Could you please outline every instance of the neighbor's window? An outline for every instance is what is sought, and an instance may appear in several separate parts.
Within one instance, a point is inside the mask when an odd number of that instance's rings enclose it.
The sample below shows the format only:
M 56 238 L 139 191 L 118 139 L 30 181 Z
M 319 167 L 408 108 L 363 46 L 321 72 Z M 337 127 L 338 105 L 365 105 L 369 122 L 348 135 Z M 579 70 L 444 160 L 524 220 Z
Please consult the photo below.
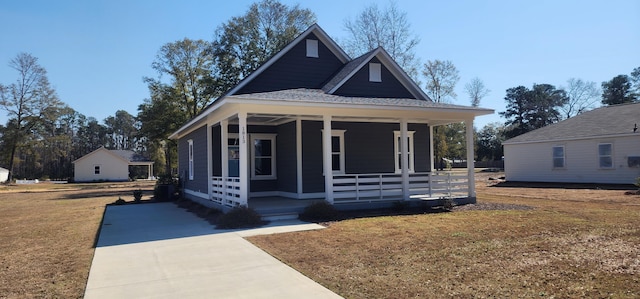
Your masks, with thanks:
M 629 156 L 628 159 L 628 167 L 633 168 L 640 168 L 640 156 Z
M 194 178 L 194 157 L 193 140 L 188 140 L 188 151 L 189 159 L 188 170 L 189 180 L 193 180 Z
M 369 81 L 372 82 L 381 82 L 381 64 L 379 63 L 369 63 Z
M 554 146 L 553 149 L 553 167 L 556 168 L 564 168 L 565 166 L 565 157 L 564 146 Z
M 252 147 L 251 156 L 253 162 L 251 166 L 251 179 L 257 180 L 264 179 L 276 179 L 276 134 L 251 134 L 251 141 Z
M 94 168 L 94 173 L 95 175 L 99 175 L 101 172 L 101 166 L 99 165 L 95 165 Z
M 315 58 L 319 57 L 318 52 L 318 40 L 308 39 L 306 41 L 306 56 Z
M 401 131 L 394 131 L 394 136 L 395 144 L 394 142 L 395 160 L 395 173 L 401 173 L 402 169 L 401 164 L 402 159 L 401 146 Z M 409 172 L 414 172 L 414 140 L 413 136 L 416 131 L 408 131 L 407 133 L 409 148 L 408 146 L 409 166 Z
M 613 168 L 612 146 L 612 144 L 610 143 L 602 143 L 598 145 L 599 163 L 599 167 L 602 168 Z

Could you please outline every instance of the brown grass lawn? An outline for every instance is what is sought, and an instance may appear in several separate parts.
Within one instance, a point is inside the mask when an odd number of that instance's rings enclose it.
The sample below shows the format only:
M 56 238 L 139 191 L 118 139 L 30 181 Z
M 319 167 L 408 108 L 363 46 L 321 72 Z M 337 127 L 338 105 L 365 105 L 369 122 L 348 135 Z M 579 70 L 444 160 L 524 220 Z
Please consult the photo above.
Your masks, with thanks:
M 153 185 L 144 182 L 136 183 L 67 184 L 63 185 L 44 183 L 35 185 L 13 186 L 0 186 L 0 298 L 82 298 L 94 250 L 94 243 L 106 204 L 113 202 L 121 195 L 126 201 L 133 201 L 132 190 L 138 189 L 151 190 Z M 150 192 L 145 192 L 145 198 L 149 198 Z
M 332 223 L 325 230 L 253 237 L 251 241 L 281 260 L 337 293 L 347 298 L 438 298 L 447 297 L 464 298 L 511 297 L 572 298 L 640 298 L 640 196 L 626 195 L 621 190 L 608 190 L 492 187 L 485 177 L 478 179 L 478 202 L 526 205 L 535 208 L 531 210 L 471 210 L 419 215 L 354 219 Z

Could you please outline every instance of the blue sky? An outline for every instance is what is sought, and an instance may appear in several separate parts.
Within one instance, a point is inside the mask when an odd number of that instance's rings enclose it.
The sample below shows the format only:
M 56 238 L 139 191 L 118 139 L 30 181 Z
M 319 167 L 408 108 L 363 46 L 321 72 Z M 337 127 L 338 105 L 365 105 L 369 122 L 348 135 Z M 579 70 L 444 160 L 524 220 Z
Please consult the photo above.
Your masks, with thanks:
M 407 13 L 413 31 L 421 40 L 416 52 L 423 63 L 430 59 L 451 60 L 459 70 L 461 79 L 457 87 L 458 98 L 452 103 L 470 105 L 463 86 L 477 75 L 492 92 L 480 103 L 482 107 L 495 109 L 496 115 L 479 117 L 476 121 L 477 128 L 494 121 L 503 121 L 496 112 L 505 110 L 505 89 L 522 85 L 530 87 L 535 83 L 547 83 L 562 87 L 572 77 L 600 83 L 620 74 L 627 74 L 640 65 L 640 0 L 563 1 L 449 1 L 397 0 L 398 7 Z M 159 48 L 164 44 L 184 38 L 212 40 L 215 28 L 232 17 L 244 14 L 252 1 L 200 1 L 196 0 L 162 1 L 111 0 L 79 1 L 22 1 L 4 1 L 0 6 L 0 83 L 9 84 L 18 78 L 17 73 L 7 65 L 20 52 L 32 53 L 48 71 L 48 77 L 62 101 L 86 116 L 92 116 L 101 121 L 119 110 L 125 110 L 134 115 L 149 92 L 141 78 L 157 76 L 151 65 Z M 345 19 L 353 17 L 373 0 L 350 0 L 296 1 L 280 0 L 287 4 L 297 4 L 315 12 L 320 26 L 336 40 L 347 37 L 342 25 Z M 4 124 L 8 118 L 2 110 L 0 123 Z M 390 2 L 376 1 L 382 8 Z

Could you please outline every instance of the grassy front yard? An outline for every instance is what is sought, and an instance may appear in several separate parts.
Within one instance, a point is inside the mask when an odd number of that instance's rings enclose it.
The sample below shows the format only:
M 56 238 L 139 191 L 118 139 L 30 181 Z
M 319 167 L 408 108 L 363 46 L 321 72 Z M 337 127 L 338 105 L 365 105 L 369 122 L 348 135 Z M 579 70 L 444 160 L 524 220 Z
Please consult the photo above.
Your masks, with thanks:
M 134 183 L 114 184 L 104 183 L 100 184 L 73 184 L 65 185 L 43 184 L 20 186 L 0 187 L 0 298 L 82 298 L 94 252 L 94 243 L 106 204 L 115 201 L 120 195 L 128 201 L 132 200 L 132 191 L 139 188 L 146 189 L 153 188 L 147 183 L 138 184 Z
M 399 298 L 486 297 L 599 298 L 603 297 L 636 298 L 640 296 L 640 197 L 625 195 L 620 190 L 592 190 L 533 188 L 508 188 L 488 187 L 485 182 L 479 182 L 479 202 L 514 204 L 532 206 L 533 210 L 505 210 L 459 211 L 447 213 L 389 217 L 365 218 L 332 223 L 326 230 L 254 237 L 251 241 L 281 260 L 337 293 L 348 298 Z

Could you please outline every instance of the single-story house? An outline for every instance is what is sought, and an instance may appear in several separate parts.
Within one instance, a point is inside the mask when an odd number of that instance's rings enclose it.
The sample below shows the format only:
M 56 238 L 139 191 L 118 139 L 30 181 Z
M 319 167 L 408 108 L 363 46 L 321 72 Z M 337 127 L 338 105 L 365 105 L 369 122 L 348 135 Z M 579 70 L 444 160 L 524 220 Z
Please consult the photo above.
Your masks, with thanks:
M 551 125 L 529 132 L 503 142 L 504 150 L 505 176 L 507 181 L 544 182 L 632 184 L 640 173 L 640 103 L 601 107 Z
M 206 205 L 227 208 L 237 206 L 256 206 L 262 202 L 288 198 L 288 202 L 307 199 L 322 199 L 337 206 L 350 204 L 365 207 L 384 202 L 446 197 L 457 197 L 463 200 L 476 201 L 472 166 L 459 175 L 434 170 L 432 130 L 436 126 L 457 122 L 466 123 L 467 159 L 473 160 L 473 121 L 476 116 L 491 114 L 492 110 L 433 102 L 399 66 L 383 48 L 378 48 L 352 60 L 318 25 L 313 25 L 238 84 L 171 135 L 178 143 L 179 171 L 183 184 L 185 197 Z
M 4 168 L 0 167 L 0 183 L 3 183 L 7 181 L 8 180 L 9 170 Z
M 153 171 L 153 162 L 138 154 L 129 150 L 108 150 L 102 146 L 94 151 L 72 162 L 74 165 L 74 178 L 75 182 L 108 181 L 129 181 L 129 166 L 147 166 L 148 172 L 148 178 L 151 178 Z

